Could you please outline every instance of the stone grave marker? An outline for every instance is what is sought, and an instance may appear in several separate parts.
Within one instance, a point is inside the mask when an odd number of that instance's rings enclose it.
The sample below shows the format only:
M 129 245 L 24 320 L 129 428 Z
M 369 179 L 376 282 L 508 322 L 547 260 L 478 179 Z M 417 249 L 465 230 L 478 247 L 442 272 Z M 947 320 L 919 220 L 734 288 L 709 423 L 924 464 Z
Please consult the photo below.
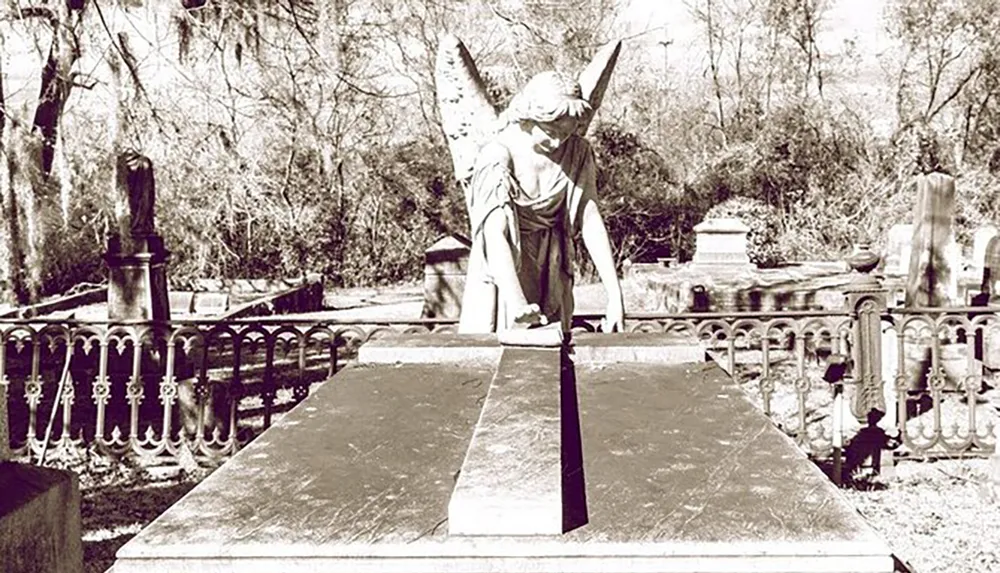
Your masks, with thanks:
M 108 318 L 112 320 L 170 320 L 170 310 L 166 275 L 170 252 L 165 248 L 162 237 L 155 232 L 155 183 L 153 165 L 147 157 L 130 151 L 118 155 L 117 166 L 120 217 L 116 231 L 108 239 L 105 259 L 109 270 L 108 303 Z
M 910 256 L 913 228 L 913 224 L 896 224 L 889 229 L 887 239 L 884 273 L 888 276 L 903 276 L 907 274 L 909 260 Z
M 192 305 L 194 313 L 200 315 L 217 315 L 225 313 L 229 309 L 230 303 L 230 294 L 223 292 L 195 292 Z
M 424 302 L 421 316 L 431 318 L 458 318 L 460 314 L 462 298 L 465 286 L 471 243 L 464 237 L 456 235 L 448 235 L 435 242 L 425 253 L 425 260 L 423 292 Z
M 957 303 L 957 277 L 961 260 L 955 259 L 954 218 L 955 183 L 952 177 L 942 173 L 933 173 L 917 178 L 917 195 L 914 210 L 914 227 L 906 290 L 906 307 L 927 307 L 950 306 Z
M 973 237 L 973 245 L 971 265 L 972 269 L 976 276 L 982 276 L 986 268 L 987 248 L 994 237 L 996 237 L 1000 232 L 994 225 L 987 225 L 976 230 Z
M 696 251 L 691 263 L 696 265 L 722 266 L 738 270 L 751 265 L 747 252 L 747 238 L 750 228 L 737 218 L 710 218 L 703 221 L 694 227 L 696 235 Z
M 983 304 L 990 306 L 1000 306 L 1000 234 L 990 238 L 984 253 L 983 270 L 980 299 Z M 987 327 L 983 334 L 983 344 L 982 359 L 984 367 L 994 370 L 1000 370 L 1000 329 Z

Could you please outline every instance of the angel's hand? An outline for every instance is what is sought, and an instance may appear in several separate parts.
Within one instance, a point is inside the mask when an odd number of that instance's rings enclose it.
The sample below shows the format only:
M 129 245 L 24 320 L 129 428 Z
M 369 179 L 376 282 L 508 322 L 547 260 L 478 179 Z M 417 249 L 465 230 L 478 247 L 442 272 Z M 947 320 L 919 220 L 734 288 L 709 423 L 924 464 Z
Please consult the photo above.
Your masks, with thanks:
M 544 326 L 548 324 L 548 320 L 546 316 L 541 313 L 539 305 L 532 303 L 521 307 L 515 310 L 514 317 L 514 324 L 526 327 L 535 326 L 539 325 Z
M 612 297 L 607 306 L 604 319 L 602 320 L 601 327 L 602 332 L 607 333 L 624 331 L 624 310 L 622 301 L 620 297 Z

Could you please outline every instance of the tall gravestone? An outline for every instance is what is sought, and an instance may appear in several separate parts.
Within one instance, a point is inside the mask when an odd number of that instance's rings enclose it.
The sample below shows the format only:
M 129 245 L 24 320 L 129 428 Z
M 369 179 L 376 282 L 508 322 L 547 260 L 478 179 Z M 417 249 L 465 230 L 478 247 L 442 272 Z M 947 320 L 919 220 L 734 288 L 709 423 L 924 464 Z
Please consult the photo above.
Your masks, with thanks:
M 910 307 L 930 307 L 947 306 L 957 303 L 957 278 L 959 261 L 949 256 L 954 241 L 954 199 L 955 191 L 954 180 L 951 176 L 941 173 L 932 173 L 918 177 L 913 231 L 907 280 L 905 306 Z
M 989 241 L 985 247 L 982 265 L 983 269 L 981 291 L 985 296 L 987 304 L 1000 304 L 1000 235 L 994 235 Z
M 152 163 L 148 158 L 135 152 L 129 151 L 119 155 L 116 168 L 119 197 L 118 231 L 109 237 L 106 259 L 109 269 L 108 318 L 112 320 L 146 320 L 159 321 L 168 320 L 170 316 L 166 271 L 169 254 L 155 228 L 154 214 L 155 204 L 155 181 Z
M 919 177 L 916 182 L 917 189 L 914 213 L 914 223 L 909 270 L 906 280 L 905 304 L 906 308 L 947 307 L 959 304 L 957 281 L 962 260 L 954 236 L 955 189 L 954 178 L 944 173 L 930 173 Z M 963 358 L 959 354 L 963 346 L 944 339 L 934 340 L 926 336 L 910 336 L 904 342 L 906 373 L 909 391 L 921 391 L 927 386 L 927 377 L 933 363 L 932 348 L 937 343 L 941 360 L 946 371 L 953 370 Z M 952 384 L 958 384 L 954 376 L 950 376 Z

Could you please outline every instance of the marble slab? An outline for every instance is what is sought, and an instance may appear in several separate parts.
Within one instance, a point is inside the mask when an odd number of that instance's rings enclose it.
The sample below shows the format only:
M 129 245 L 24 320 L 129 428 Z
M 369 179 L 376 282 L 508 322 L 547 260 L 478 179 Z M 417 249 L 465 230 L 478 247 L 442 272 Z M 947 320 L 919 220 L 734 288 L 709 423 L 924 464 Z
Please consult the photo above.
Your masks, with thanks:
M 831 482 L 741 392 L 715 364 L 581 364 L 566 371 L 561 386 L 560 438 L 563 473 L 563 515 L 573 508 L 573 521 L 565 534 L 523 536 L 449 535 L 448 505 L 494 372 L 491 367 L 452 364 L 445 366 L 387 364 L 346 368 L 120 549 L 112 573 L 259 572 L 278 573 L 520 571 L 527 572 L 618 571 L 891 573 L 893 566 L 890 550 Z
M 393 334 L 368 342 L 359 348 L 358 359 L 361 364 L 447 364 L 458 363 L 497 364 L 503 349 L 495 335 L 488 334 L 459 336 L 436 334 Z M 633 332 L 610 335 L 599 333 L 573 333 L 568 343 L 569 352 L 576 363 L 640 362 L 662 364 L 681 364 L 706 361 L 705 349 L 695 336 L 681 333 L 659 333 Z
M 437 364 L 470 363 L 493 367 L 500 358 L 503 349 L 494 334 L 456 335 L 446 335 L 435 333 L 426 334 L 388 334 L 380 338 L 365 343 L 358 349 L 358 362 L 365 365 L 382 364 Z
M 641 363 L 667 365 L 673 365 L 705 362 L 707 357 L 705 349 L 695 336 L 681 333 L 657 333 L 633 332 L 610 335 L 598 333 L 583 333 L 574 335 L 570 352 L 575 364 Z
M 452 535 L 555 535 L 563 532 L 560 414 L 560 349 L 505 348 L 501 357 L 448 506 L 448 532 Z

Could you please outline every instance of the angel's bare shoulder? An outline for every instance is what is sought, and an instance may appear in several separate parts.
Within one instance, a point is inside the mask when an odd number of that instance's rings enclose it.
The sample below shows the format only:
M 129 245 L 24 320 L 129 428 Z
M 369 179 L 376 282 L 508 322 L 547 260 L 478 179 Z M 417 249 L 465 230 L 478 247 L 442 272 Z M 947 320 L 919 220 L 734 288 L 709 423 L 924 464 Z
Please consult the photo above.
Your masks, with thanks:
M 510 150 L 502 142 L 493 140 L 489 142 L 480 149 L 476 161 L 477 169 L 496 166 L 501 166 L 510 169 L 512 166 L 512 158 Z

